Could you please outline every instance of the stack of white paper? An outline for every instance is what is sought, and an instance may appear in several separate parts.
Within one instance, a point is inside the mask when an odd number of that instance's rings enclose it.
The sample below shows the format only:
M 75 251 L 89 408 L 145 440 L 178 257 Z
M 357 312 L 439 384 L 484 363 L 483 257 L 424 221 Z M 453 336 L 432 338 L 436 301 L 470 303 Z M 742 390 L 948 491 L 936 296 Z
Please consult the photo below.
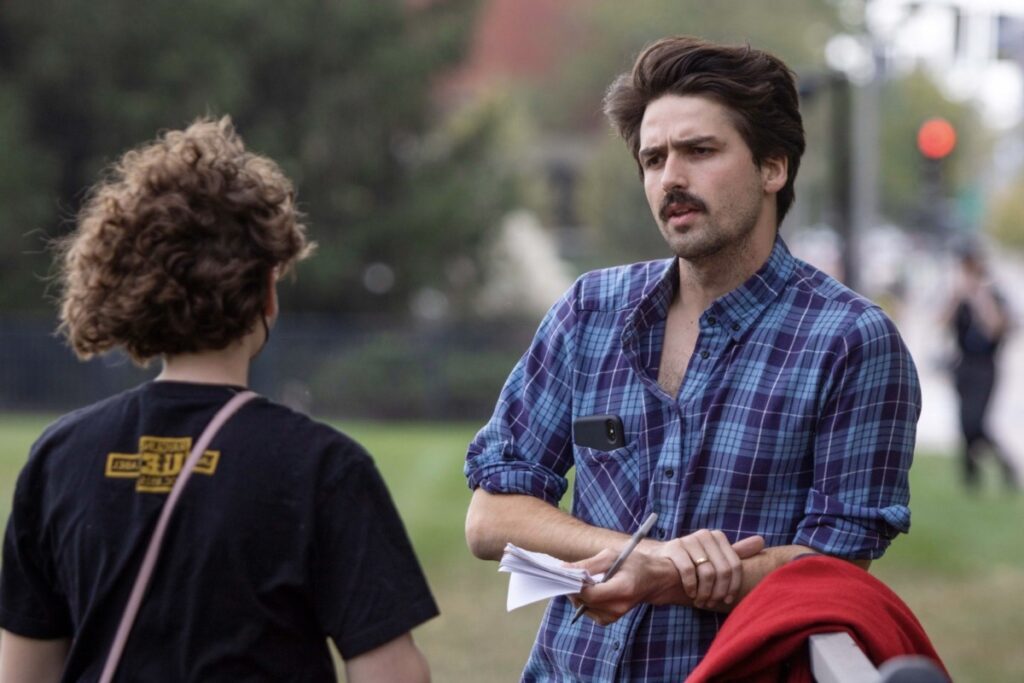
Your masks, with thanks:
M 506 545 L 498 570 L 510 574 L 509 590 L 507 600 L 507 610 L 509 611 L 530 603 L 560 595 L 579 593 L 585 585 L 592 585 L 601 581 L 603 574 L 593 575 L 582 569 L 564 567 L 562 560 L 543 553 L 528 551 L 511 544 Z

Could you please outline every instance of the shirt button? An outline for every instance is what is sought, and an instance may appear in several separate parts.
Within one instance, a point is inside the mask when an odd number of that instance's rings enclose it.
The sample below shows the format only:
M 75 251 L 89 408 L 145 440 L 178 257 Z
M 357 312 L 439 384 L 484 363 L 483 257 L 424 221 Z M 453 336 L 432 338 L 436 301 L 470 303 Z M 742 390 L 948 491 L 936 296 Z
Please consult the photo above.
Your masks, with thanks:
M 674 475 L 674 470 L 671 468 L 666 468 L 664 472 L 666 478 L 672 478 Z
M 657 534 L 659 538 L 665 538 L 666 534 L 666 530 L 663 528 L 658 527 Z
M 706 350 L 705 350 L 701 352 L 701 358 L 705 360 L 709 358 L 710 353 Z
M 618 651 L 620 647 L 620 642 L 618 641 L 613 641 L 612 646 L 613 650 Z
M 708 324 L 712 326 L 716 325 L 717 323 L 717 318 L 714 316 L 709 316 L 707 320 Z
M 735 331 L 739 331 L 740 327 L 741 326 L 737 323 L 733 323 L 731 327 L 732 330 Z

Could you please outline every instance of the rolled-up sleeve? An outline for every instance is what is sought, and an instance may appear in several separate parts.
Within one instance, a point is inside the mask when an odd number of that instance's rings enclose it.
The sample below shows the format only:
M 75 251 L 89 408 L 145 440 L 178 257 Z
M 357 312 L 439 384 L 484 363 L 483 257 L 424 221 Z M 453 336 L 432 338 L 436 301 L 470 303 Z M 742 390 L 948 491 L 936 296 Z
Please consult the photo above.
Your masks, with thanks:
M 529 348 L 513 369 L 500 394 L 494 413 L 469 446 L 464 469 L 470 489 L 482 488 L 490 492 L 527 494 L 557 505 L 567 489 L 566 474 L 572 465 L 571 422 L 574 373 L 573 354 L 577 284 L 546 313 Z
M 876 307 L 870 307 L 857 317 L 847 332 L 835 341 L 834 357 L 815 442 L 813 485 L 807 496 L 805 514 L 794 541 L 828 554 L 854 559 L 873 559 L 881 556 L 895 535 L 909 531 L 910 521 L 908 476 L 914 449 L 917 422 L 922 404 L 916 368 L 893 323 Z

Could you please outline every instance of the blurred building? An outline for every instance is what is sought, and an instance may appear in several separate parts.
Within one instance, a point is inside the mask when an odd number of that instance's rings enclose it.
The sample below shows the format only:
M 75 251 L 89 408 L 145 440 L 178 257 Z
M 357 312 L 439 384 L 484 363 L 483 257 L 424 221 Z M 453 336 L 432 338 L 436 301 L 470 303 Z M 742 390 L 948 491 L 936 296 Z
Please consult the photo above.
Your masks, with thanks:
M 582 0 L 484 0 L 480 9 L 467 60 L 450 81 L 449 86 L 455 93 L 467 94 L 489 87 L 495 83 L 542 77 L 570 50 L 579 47 L 582 29 L 574 10 Z

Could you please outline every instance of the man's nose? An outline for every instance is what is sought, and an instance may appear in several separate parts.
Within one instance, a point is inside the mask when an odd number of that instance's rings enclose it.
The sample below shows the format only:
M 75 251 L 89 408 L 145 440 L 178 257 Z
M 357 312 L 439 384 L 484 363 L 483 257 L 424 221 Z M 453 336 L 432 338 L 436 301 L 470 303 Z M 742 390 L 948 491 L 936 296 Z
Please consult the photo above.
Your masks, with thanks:
M 688 178 L 683 160 L 678 156 L 670 154 L 663 165 L 662 172 L 662 185 L 663 191 L 668 192 L 675 188 L 684 189 L 688 186 Z

